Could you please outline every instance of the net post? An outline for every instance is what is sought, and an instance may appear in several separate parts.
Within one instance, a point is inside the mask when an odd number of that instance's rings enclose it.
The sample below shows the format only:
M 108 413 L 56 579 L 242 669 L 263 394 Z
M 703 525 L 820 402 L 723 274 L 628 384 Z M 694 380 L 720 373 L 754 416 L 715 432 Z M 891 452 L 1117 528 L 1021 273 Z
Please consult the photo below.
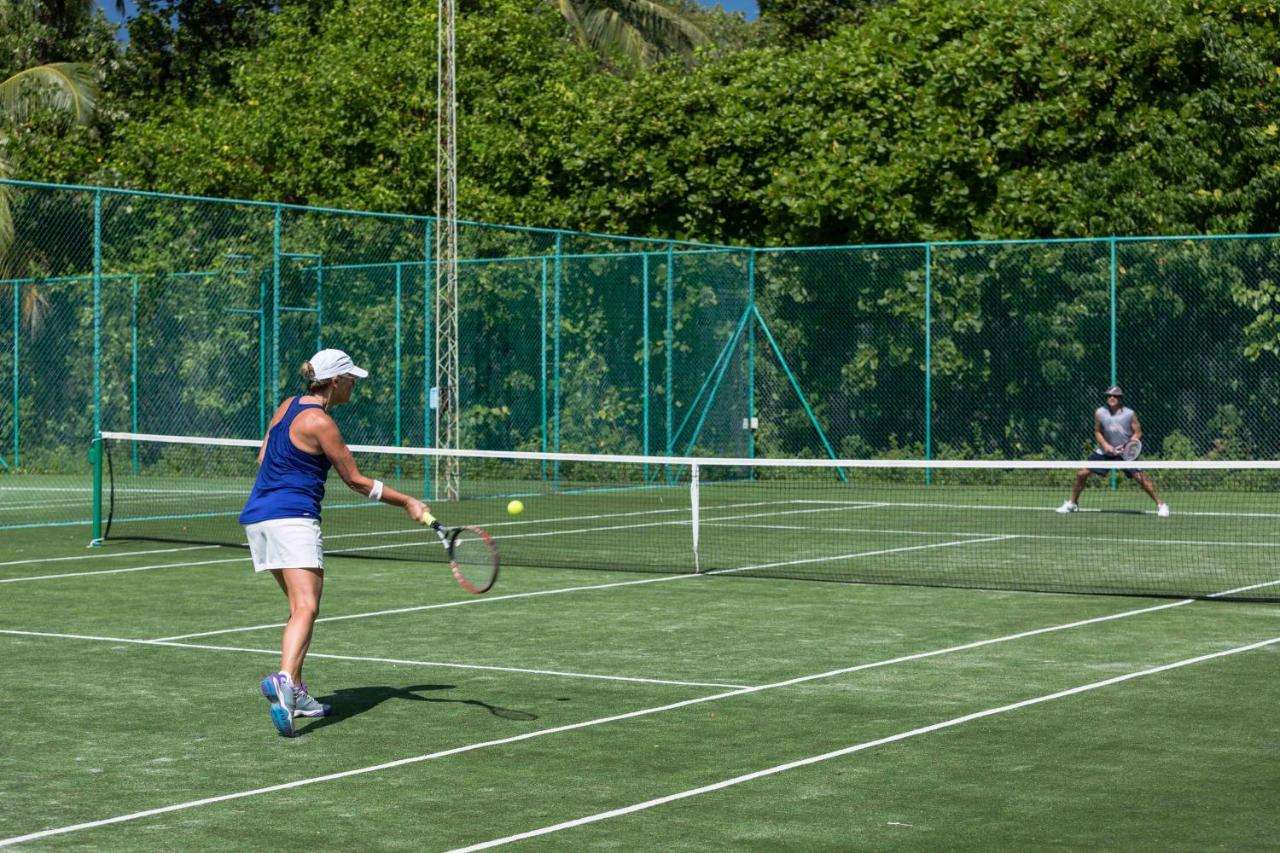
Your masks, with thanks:
M 101 544 L 103 532 L 102 515 L 102 496 L 103 440 L 99 432 L 95 431 L 95 436 L 92 441 L 89 455 L 92 468 L 92 536 L 90 548 Z

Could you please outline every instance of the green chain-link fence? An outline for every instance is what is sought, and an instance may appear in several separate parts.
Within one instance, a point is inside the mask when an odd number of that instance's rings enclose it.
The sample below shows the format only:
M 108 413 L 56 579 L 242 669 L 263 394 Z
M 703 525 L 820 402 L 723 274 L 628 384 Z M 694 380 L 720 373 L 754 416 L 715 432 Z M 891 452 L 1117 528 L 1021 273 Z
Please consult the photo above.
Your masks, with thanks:
M 1148 455 L 1160 458 L 1276 459 L 1280 450 L 1280 402 L 1277 237 L 1142 238 L 755 249 L 463 223 L 459 235 L 462 443 L 473 448 L 665 455 L 1076 459 L 1092 449 L 1091 418 L 1104 386 L 1119 381 L 1147 430 Z M 433 447 L 434 272 L 432 219 L 5 181 L 16 237 L 0 256 L 0 477 L 7 471 L 80 473 L 94 432 L 105 430 L 238 438 L 259 438 L 278 401 L 298 390 L 297 367 L 321 345 L 346 348 L 373 373 L 340 419 L 351 443 Z

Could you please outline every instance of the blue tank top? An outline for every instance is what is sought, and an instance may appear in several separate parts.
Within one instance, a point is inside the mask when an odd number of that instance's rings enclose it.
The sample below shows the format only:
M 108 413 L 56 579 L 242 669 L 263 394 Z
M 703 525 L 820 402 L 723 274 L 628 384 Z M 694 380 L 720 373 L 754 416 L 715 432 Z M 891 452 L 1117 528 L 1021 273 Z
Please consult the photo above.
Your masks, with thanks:
M 277 519 L 300 518 L 320 519 L 326 479 L 331 464 L 326 455 L 312 455 L 299 450 L 290 440 L 290 427 L 298 413 L 309 408 L 324 408 L 317 404 L 301 404 L 296 396 L 290 402 L 282 418 L 268 433 L 265 452 L 250 495 L 239 519 L 242 525 Z

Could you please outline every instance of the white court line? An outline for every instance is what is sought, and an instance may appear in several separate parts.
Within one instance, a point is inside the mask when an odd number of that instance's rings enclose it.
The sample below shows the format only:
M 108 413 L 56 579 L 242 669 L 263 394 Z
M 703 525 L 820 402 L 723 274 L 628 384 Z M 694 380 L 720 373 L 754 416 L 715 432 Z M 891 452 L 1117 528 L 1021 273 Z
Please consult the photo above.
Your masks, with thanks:
M 987 538 L 959 540 L 915 546 L 910 546 L 866 552 L 846 554 L 753 565 L 728 569 L 713 570 L 703 573 L 710 575 L 726 574 L 761 569 L 791 566 L 822 562 L 837 561 L 872 556 L 879 556 L 889 554 L 955 546 L 1007 540 L 1019 537 L 1015 535 L 998 535 Z
M 682 512 L 687 514 L 691 511 L 689 506 L 652 510 L 634 511 L 588 515 L 553 517 L 513 521 L 494 520 L 478 524 L 486 530 L 508 527 L 556 523 L 609 519 Z M 326 540 L 380 536 L 420 532 L 420 528 L 405 528 L 397 530 L 339 534 L 330 537 L 326 535 Z M 776 505 L 776 502 L 756 501 L 731 504 L 715 508 L 720 509 L 748 508 L 761 506 Z
M 133 566 L 122 569 L 104 569 L 93 571 L 73 571 L 52 575 L 35 575 L 0 579 L 0 584 L 11 584 L 26 580 L 52 580 L 90 575 L 116 575 L 156 569 L 177 569 L 188 566 L 204 566 L 240 560 L 248 560 L 248 556 L 200 562 L 177 562 L 148 566 Z M 505 535 L 495 535 L 494 539 L 524 539 L 583 533 L 602 533 L 611 530 L 631 530 L 664 526 L 677 526 L 690 524 L 690 519 L 675 519 L 667 521 L 649 521 L 643 524 L 626 524 L 589 528 L 577 528 L 570 530 L 543 530 L 533 533 L 513 533 Z M 844 505 L 836 507 L 825 507 L 818 510 L 794 510 L 778 512 L 751 512 L 751 514 L 724 516 L 722 520 L 730 521 L 765 516 L 805 514 L 809 512 L 842 512 L 867 508 L 871 505 Z M 334 549 L 331 556 L 340 557 L 353 553 L 369 551 L 386 551 L 393 548 L 415 548 L 426 544 L 429 548 L 432 543 L 424 538 L 415 542 L 400 542 L 378 546 L 366 546 Z M 389 532 L 374 535 L 393 535 L 398 532 Z M 743 506 L 760 506 L 753 503 Z M 422 530 L 412 530 L 418 534 Z
M 1266 587 L 1280 586 L 1280 580 L 1272 580 L 1274 581 L 1261 582 L 1248 585 L 1229 590 L 1211 594 L 1205 597 L 1212 599 L 1234 595 Z
M 744 685 L 710 682 L 699 682 L 626 676 L 608 675 L 551 670 L 462 663 L 334 654 L 310 651 L 306 657 L 351 662 L 384 663 L 388 664 L 540 675 L 577 679 L 598 680 L 674 686 L 744 689 Z M 0 635 L 23 636 L 93 641 L 196 650 L 259 654 L 279 657 L 280 649 L 260 649 L 244 647 L 231 647 L 153 640 L 5 629 L 0 629 Z
M 710 702 L 906 662 L 920 660 L 1020 639 L 1182 606 L 1193 603 L 1193 598 L 1004 636 L 794 678 L 769 684 L 733 690 L 619 714 L 477 743 L 305 779 L 184 802 L 113 817 L 54 828 L 0 840 L 0 847 L 83 830 L 127 822 L 158 815 L 382 771 L 478 750 L 655 714 Z
M 468 598 L 432 604 L 317 618 L 316 623 L 341 621 L 417 612 L 452 607 L 559 594 L 683 580 L 702 576 L 694 573 L 657 576 L 585 586 L 579 586 L 501 595 L 468 596 Z M 152 642 L 167 642 L 285 627 L 285 623 L 271 623 L 158 638 Z
M 0 584 L 56 579 L 72 577 L 119 574 L 170 568 L 183 568 L 235 562 L 250 562 L 250 557 L 246 554 L 240 557 L 212 560 L 161 564 L 111 569 L 32 576 L 26 576 L 0 579 Z
M 692 523 L 690 517 L 677 519 L 629 524 L 577 528 L 493 535 L 494 541 L 500 541 L 588 533 L 610 532 L 622 530 L 634 530 L 665 526 L 688 526 Z M 709 520 L 725 521 L 804 514 L 838 512 L 875 508 L 882 505 L 870 503 L 861 503 L 814 509 L 785 510 L 731 515 Z M 337 556 L 350 553 L 410 547 L 416 547 L 423 544 L 435 545 L 424 539 L 415 542 L 336 549 L 332 553 Z M 411 529 L 365 534 L 343 534 L 332 538 L 355 535 L 395 535 L 401 533 L 420 533 L 420 530 Z M 486 529 L 505 526 L 505 521 L 489 525 L 485 525 Z M 566 519 L 546 519 L 547 523 L 559 522 Z M 513 524 L 534 523 L 539 522 L 513 522 Z M 614 516 L 599 516 L 596 518 L 608 518 Z M 689 512 L 685 509 L 677 511 Z
M 608 519 L 675 513 L 690 513 L 690 507 L 686 505 L 660 509 L 572 516 L 549 517 L 516 521 L 495 519 L 479 524 L 487 530 L 510 527 Z M 326 535 L 326 541 L 420 533 L 422 529 L 415 527 L 355 533 L 345 533 Z M 780 502 L 764 501 L 752 501 L 720 505 L 709 509 L 729 509 L 765 506 L 776 506 Z M 341 507 L 328 507 L 326 512 L 344 509 L 376 509 L 374 505 L 350 505 Z M 124 518 L 116 522 L 121 525 L 157 519 L 134 519 Z M 854 508 L 854 503 L 843 503 L 840 508 L 821 511 L 837 511 L 841 508 Z M 225 516 L 237 515 L 239 510 L 227 510 Z M 341 551 L 371 550 L 345 548 Z M 798 512 L 808 512 L 814 510 L 798 510 Z M 796 501 L 784 501 L 780 503 L 793 503 Z
M 983 710 L 840 749 L 774 766 L 706 785 L 623 807 L 513 835 L 455 849 L 449 853 L 467 853 L 491 848 L 633 813 L 680 800 L 686 799 L 807 766 L 994 716 L 1119 684 L 1133 680 L 1228 656 L 1240 654 L 1280 643 L 1280 636 L 1270 639 L 1234 648 L 1168 663 L 1028 699 Z
M 36 503 L 7 503 L 0 507 L 0 512 L 16 512 L 20 510 L 64 510 L 68 507 L 80 506 L 88 509 L 88 502 L 87 497 L 84 501 L 43 501 Z
M 1193 546 L 1231 546 L 1269 548 L 1280 547 L 1280 541 L 1266 542 L 1215 541 L 1207 540 L 1151 539 L 1094 536 L 1083 532 L 1079 535 L 1019 533 L 1007 535 L 1022 539 L 1037 539 L 1100 542 L 1123 544 L 1135 544 Z M 833 527 L 813 527 L 805 525 L 737 524 L 713 520 L 702 523 L 714 523 L 725 527 L 747 529 L 757 528 L 806 531 L 811 532 L 858 533 L 928 536 L 994 536 L 1003 535 L 992 532 L 936 531 L 881 528 Z
M 224 547 L 217 545 L 196 545 L 182 547 L 126 552 L 107 553 L 102 551 L 96 553 L 71 556 L 26 559 L 0 562 L 0 567 L 35 563 L 58 562 L 91 559 L 103 559 L 119 557 L 181 552 L 197 550 L 204 550 Z
M 25 492 L 70 492 L 86 494 L 91 494 L 93 490 L 89 487 L 47 487 L 23 485 L 24 486 L 6 486 L 0 489 L 0 493 Z
M 837 559 L 841 560 L 873 556 L 905 550 L 914 550 L 989 541 L 990 540 L 969 540 L 910 547 L 901 549 L 881 550 L 823 558 L 817 558 L 781 563 L 766 564 L 696 573 L 686 573 L 591 585 L 500 595 L 475 596 L 446 602 L 376 611 L 317 618 L 316 623 L 369 618 L 491 602 L 537 597 L 572 592 L 577 592 L 673 581 L 772 567 Z M 285 623 L 272 623 L 157 638 L 154 642 L 166 642 L 285 627 Z
M 991 505 L 986 504 L 978 505 L 941 503 L 933 502 L 908 502 L 886 501 L 881 505 L 889 507 L 900 507 L 977 510 L 1046 512 L 1057 512 L 1057 508 L 1047 506 Z M 1173 512 L 1174 516 L 1183 517 L 1264 518 L 1271 519 L 1280 518 L 1280 513 L 1182 511 Z M 808 499 L 791 499 L 791 503 L 826 504 L 841 504 L 845 501 Z M 1082 507 L 1075 512 L 1102 514 L 1112 512 L 1104 508 Z M 1136 511 L 1137 514 L 1155 515 L 1156 509 Z

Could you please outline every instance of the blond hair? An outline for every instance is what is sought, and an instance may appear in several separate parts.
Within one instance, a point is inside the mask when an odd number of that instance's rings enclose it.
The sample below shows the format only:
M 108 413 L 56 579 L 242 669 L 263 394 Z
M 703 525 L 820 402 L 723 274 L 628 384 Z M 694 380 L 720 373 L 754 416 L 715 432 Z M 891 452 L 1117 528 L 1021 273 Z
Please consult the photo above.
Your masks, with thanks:
M 309 361 L 304 361 L 301 366 L 299 372 L 300 375 L 306 385 L 308 394 L 314 394 L 323 390 L 333 383 L 333 378 L 318 380 L 315 377 L 315 370 Z

